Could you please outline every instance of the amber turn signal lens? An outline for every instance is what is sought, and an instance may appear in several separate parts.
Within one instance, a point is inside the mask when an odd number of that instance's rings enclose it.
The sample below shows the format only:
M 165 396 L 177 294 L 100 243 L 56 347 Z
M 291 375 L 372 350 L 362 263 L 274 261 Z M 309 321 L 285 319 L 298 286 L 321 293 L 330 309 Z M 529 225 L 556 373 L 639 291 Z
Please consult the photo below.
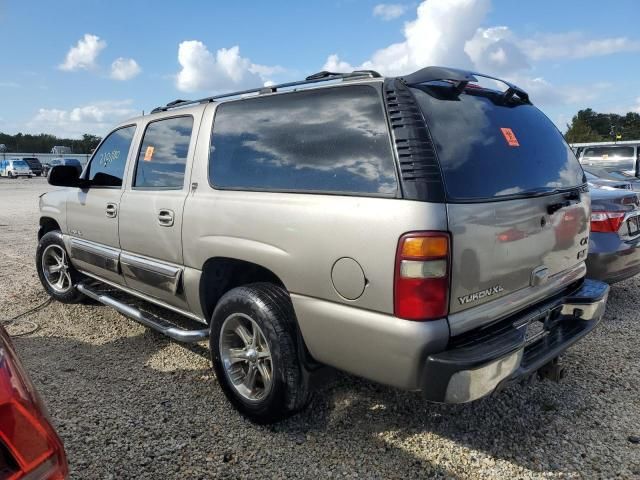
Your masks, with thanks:
M 413 237 L 405 238 L 402 246 L 401 257 L 408 257 L 421 258 L 432 257 L 444 257 L 448 255 L 448 240 L 446 237 L 438 236 L 430 237 L 427 236 L 423 237 Z

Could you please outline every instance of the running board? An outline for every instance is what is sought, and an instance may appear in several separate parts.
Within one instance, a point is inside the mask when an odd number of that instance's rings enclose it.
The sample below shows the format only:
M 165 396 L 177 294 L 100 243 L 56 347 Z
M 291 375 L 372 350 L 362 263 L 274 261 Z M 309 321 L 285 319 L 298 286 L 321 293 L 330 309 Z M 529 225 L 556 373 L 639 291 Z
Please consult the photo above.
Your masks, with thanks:
M 110 296 L 94 290 L 85 284 L 81 283 L 77 285 L 78 291 L 91 298 L 103 304 L 113 308 L 120 313 L 138 322 L 143 325 L 159 332 L 177 341 L 188 343 L 198 342 L 207 339 L 209 335 L 209 329 L 195 330 L 190 330 L 181 328 L 170 322 L 161 318 L 126 304 Z

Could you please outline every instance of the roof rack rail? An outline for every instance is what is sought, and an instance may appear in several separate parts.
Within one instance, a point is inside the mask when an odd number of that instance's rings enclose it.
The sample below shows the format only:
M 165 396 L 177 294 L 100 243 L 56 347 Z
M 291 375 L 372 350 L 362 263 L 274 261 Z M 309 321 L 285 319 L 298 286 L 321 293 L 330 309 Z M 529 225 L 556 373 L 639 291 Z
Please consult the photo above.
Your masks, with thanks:
M 220 99 L 251 94 L 258 94 L 273 93 L 280 89 L 334 80 L 343 80 L 364 77 L 378 78 L 382 76 L 378 72 L 371 70 L 358 70 L 351 72 L 340 73 L 324 71 L 306 77 L 305 80 L 266 86 L 245 90 L 216 95 L 194 100 L 183 100 L 179 99 L 162 106 L 154 108 L 150 113 L 155 113 L 171 109 L 185 106 L 211 102 Z
M 501 82 L 509 88 L 502 95 L 505 102 L 509 101 L 515 94 L 524 103 L 531 103 L 529 96 L 525 91 L 513 84 L 503 79 L 479 73 L 459 69 L 443 67 L 430 66 L 421 69 L 415 72 L 400 78 L 405 84 L 412 85 L 436 81 L 448 81 L 453 82 L 453 90 L 457 97 L 462 93 L 469 82 L 477 82 L 477 77 L 485 78 Z

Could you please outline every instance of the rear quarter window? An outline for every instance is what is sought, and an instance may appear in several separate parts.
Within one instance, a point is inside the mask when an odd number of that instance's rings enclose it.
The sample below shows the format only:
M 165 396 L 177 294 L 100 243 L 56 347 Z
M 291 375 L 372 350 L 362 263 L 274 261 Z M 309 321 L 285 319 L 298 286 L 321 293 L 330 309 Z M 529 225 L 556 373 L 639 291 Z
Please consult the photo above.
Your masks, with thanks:
M 494 199 L 540 189 L 560 189 L 578 186 L 583 183 L 583 171 L 573 152 L 553 123 L 538 108 L 528 104 L 505 105 L 496 100 L 496 95 L 489 92 L 467 92 L 454 99 L 442 91 L 445 87 L 424 87 L 411 88 L 423 112 L 442 170 L 448 201 L 468 201 Z
M 370 85 L 345 86 L 253 98 L 219 105 L 216 113 L 211 137 L 209 175 L 210 184 L 216 188 L 231 189 L 356 194 L 394 196 L 397 190 L 397 180 L 387 125 L 379 92 Z

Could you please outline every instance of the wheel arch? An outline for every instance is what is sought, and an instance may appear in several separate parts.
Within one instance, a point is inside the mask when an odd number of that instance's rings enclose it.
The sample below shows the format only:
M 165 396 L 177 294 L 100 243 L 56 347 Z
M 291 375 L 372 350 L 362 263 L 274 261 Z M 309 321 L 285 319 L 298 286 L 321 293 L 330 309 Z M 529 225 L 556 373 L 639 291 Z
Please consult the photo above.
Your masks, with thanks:
M 270 269 L 259 264 L 252 262 L 229 257 L 211 257 L 204 262 L 199 284 L 199 296 L 201 309 L 208 323 L 220 298 L 231 289 L 244 285 L 260 282 L 272 283 L 281 287 L 288 291 L 286 286 L 279 276 Z
M 55 219 L 51 217 L 44 216 L 39 219 L 38 241 L 47 233 L 52 231 L 61 230 L 61 227 Z

